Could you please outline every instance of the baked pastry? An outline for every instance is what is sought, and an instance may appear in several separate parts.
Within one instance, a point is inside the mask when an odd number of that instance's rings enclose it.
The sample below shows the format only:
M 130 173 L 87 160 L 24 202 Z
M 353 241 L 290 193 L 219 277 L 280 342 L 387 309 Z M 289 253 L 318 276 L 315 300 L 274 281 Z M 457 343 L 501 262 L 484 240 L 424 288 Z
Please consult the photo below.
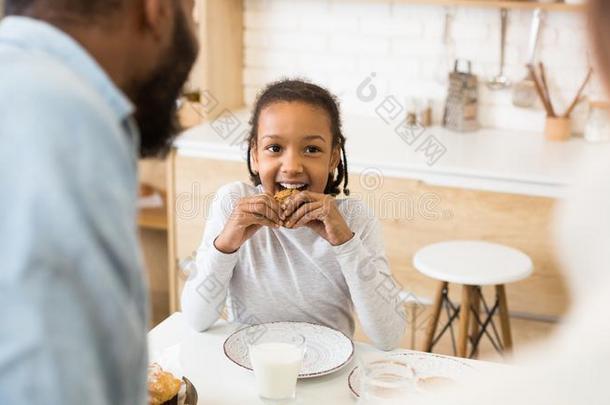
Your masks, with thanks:
M 181 380 L 174 377 L 171 373 L 163 371 L 163 370 L 158 364 L 154 363 L 148 367 L 148 383 L 149 405 L 156 405 L 177 404 L 179 393 L 183 384 Z
M 299 193 L 298 189 L 288 189 L 288 188 L 278 192 L 274 195 L 274 199 L 280 204 L 282 204 L 288 198 L 294 194 Z

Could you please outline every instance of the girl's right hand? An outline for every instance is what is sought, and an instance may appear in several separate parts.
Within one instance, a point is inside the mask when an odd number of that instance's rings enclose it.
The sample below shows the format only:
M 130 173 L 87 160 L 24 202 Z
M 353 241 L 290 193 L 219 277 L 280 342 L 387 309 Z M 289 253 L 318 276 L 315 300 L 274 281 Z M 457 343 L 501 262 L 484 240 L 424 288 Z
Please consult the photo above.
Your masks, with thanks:
M 267 226 L 276 228 L 282 225 L 280 217 L 280 205 L 270 194 L 261 194 L 254 196 L 240 199 L 229 218 L 223 230 L 214 242 L 216 249 L 224 253 L 232 253 L 238 250 L 244 242 L 263 226 Z

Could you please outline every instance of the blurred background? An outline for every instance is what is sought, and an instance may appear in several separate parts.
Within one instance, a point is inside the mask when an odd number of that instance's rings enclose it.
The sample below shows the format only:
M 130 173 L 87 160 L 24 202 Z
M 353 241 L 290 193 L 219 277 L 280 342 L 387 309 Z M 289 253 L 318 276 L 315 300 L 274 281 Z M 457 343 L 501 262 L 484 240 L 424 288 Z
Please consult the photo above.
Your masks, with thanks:
M 552 239 L 552 211 L 569 185 L 575 163 L 593 153 L 610 135 L 607 99 L 594 66 L 587 39 L 586 6 L 583 1 L 389 0 L 199 0 L 195 10 L 201 45 L 201 55 L 180 101 L 180 116 L 185 130 L 166 159 L 141 161 L 140 232 L 150 280 L 153 308 L 152 326 L 179 309 L 179 295 L 202 235 L 207 209 L 218 187 L 234 180 L 248 181 L 243 140 L 249 130 L 249 111 L 260 89 L 270 82 L 285 77 L 304 77 L 330 89 L 341 101 L 353 194 L 372 207 L 382 223 L 390 266 L 409 301 L 410 326 L 402 346 L 420 348 L 437 282 L 420 273 L 411 262 L 416 251 L 431 243 L 459 239 L 475 239 L 503 244 L 523 251 L 533 260 L 534 272 L 529 278 L 506 286 L 514 342 L 517 348 L 553 333 L 569 307 L 568 288 L 557 264 Z M 434 351 L 452 353 L 448 335 Z M 493 357 L 494 349 L 483 341 L 480 355 Z M 460 288 L 450 289 L 450 299 L 459 304 Z M 492 302 L 493 290 L 482 290 Z M 365 339 L 357 329 L 356 339 Z

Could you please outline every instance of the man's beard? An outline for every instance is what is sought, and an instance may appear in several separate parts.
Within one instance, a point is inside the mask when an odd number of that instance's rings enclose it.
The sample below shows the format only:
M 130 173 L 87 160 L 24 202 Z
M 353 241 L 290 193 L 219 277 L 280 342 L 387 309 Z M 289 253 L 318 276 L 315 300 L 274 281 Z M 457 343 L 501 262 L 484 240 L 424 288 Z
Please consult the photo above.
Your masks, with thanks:
M 177 114 L 177 107 L 176 102 L 187 79 L 198 53 L 198 43 L 189 32 L 186 18 L 180 9 L 176 6 L 176 19 L 172 43 L 162 60 L 160 64 L 146 80 L 136 84 L 135 101 L 136 109 L 135 116 L 140 132 L 140 157 L 164 157 L 170 149 L 173 141 L 181 130 Z

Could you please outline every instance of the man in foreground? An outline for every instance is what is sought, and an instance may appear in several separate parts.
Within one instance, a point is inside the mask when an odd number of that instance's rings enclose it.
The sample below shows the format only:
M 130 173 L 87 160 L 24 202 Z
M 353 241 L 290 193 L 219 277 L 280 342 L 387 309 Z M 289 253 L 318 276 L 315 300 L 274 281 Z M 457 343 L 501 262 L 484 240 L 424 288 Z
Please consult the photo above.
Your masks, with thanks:
M 0 227 L 0 404 L 146 404 L 146 387 L 148 302 L 136 230 L 137 156 L 163 155 L 177 131 L 174 104 L 194 62 L 198 48 L 192 16 L 193 0 L 4 0 L 6 16 L 0 23 Z

